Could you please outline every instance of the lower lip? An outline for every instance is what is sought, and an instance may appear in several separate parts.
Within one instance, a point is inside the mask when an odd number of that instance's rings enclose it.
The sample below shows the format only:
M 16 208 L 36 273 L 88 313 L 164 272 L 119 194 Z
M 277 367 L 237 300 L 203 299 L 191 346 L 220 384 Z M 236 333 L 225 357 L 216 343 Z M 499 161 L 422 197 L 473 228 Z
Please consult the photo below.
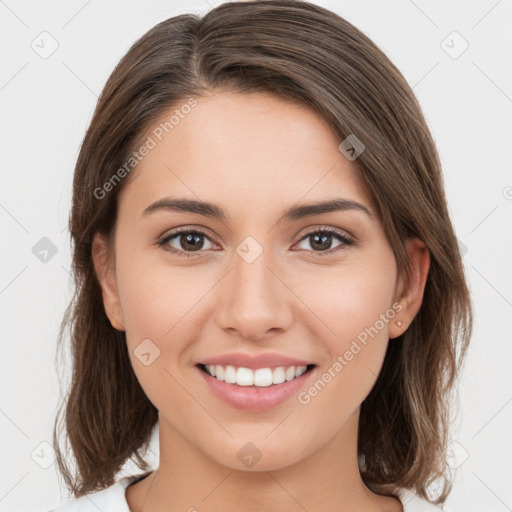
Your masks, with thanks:
M 218 380 L 196 366 L 197 371 L 199 372 L 206 383 L 216 396 L 233 407 L 249 411 L 262 411 L 270 409 L 283 403 L 299 391 L 306 381 L 315 372 L 315 367 L 296 378 L 282 383 L 265 387 L 247 386 L 241 386 Z

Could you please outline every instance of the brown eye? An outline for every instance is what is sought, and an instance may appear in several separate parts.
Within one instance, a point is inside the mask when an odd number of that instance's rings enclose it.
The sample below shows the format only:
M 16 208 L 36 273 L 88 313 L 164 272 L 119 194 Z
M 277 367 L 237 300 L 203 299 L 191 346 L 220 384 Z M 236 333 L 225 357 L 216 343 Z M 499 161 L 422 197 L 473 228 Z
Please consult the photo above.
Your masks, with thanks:
M 322 253 L 329 252 L 329 254 L 345 247 L 346 246 L 354 245 L 354 241 L 342 232 L 332 228 L 323 228 L 325 229 L 320 229 L 307 233 L 301 240 L 301 242 L 308 241 L 310 248 L 306 248 L 306 250 L 311 250 L 315 252 Z M 329 250 L 333 247 L 333 239 L 337 239 L 340 244 L 335 245 L 333 250 Z
M 165 236 L 158 244 L 158 245 L 171 252 L 179 255 L 188 257 L 194 255 L 189 253 L 199 252 L 203 249 L 208 249 L 212 247 L 205 247 L 205 240 L 206 240 L 213 245 L 209 237 L 201 231 L 196 229 L 189 229 L 176 231 Z

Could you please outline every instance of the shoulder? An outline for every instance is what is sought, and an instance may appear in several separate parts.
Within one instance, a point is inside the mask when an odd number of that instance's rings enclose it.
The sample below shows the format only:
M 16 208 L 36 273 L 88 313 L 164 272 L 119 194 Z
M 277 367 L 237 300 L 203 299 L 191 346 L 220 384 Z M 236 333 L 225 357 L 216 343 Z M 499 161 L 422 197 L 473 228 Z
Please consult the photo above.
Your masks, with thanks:
M 130 512 L 125 496 L 126 488 L 148 474 L 143 475 L 136 475 L 124 477 L 114 484 L 106 489 L 88 494 L 72 500 L 55 508 L 45 511 L 48 512 L 98 512 L 99 509 L 103 512 Z
M 400 488 L 397 492 L 398 497 L 402 504 L 404 512 L 442 512 L 443 509 L 421 498 L 414 493 L 410 490 L 404 488 Z
M 109 488 L 86 495 L 47 511 L 45 512 L 96 512 L 100 510 L 103 512 L 130 512 L 125 495 L 127 487 L 148 475 L 148 473 L 125 477 L 120 480 Z M 438 507 L 419 497 L 414 493 L 407 489 L 404 488 L 397 490 L 397 495 L 402 504 L 404 512 L 442 512 L 442 508 Z

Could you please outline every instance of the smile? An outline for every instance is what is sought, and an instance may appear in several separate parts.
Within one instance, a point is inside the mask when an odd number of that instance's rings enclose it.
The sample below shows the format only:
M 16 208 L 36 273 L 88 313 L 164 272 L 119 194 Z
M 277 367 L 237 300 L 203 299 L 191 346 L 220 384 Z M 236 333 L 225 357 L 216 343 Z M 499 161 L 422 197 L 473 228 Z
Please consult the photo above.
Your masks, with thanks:
M 308 366 L 292 366 L 286 367 L 282 366 L 273 369 L 268 367 L 255 369 L 243 367 L 237 367 L 230 365 L 225 366 L 221 365 L 201 365 L 203 370 L 211 376 L 220 381 L 240 386 L 245 386 L 266 387 L 281 384 L 299 377 L 307 371 Z
M 213 365 L 197 364 L 196 370 L 206 386 L 218 399 L 232 407 L 246 411 L 261 412 L 275 408 L 285 403 L 307 386 L 307 382 L 315 378 L 317 366 L 313 364 L 294 366 L 282 366 L 273 368 L 267 367 L 249 368 L 241 366 L 237 367 L 233 365 Z

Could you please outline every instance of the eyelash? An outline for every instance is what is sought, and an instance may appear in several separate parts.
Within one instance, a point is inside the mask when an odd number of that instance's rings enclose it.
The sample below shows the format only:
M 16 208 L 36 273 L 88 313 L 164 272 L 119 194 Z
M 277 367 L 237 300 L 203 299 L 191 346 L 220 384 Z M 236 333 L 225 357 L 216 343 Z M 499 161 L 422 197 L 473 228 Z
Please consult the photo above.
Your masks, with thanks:
M 342 244 L 333 249 L 329 249 L 325 251 L 310 251 L 321 257 L 332 254 L 338 250 L 343 249 L 343 246 L 352 246 L 357 245 L 355 241 L 347 235 L 337 229 L 327 227 L 323 228 L 318 228 L 304 234 L 299 241 L 299 243 L 306 239 L 315 235 L 330 235 L 337 238 Z M 194 234 L 200 234 L 204 236 L 212 242 L 212 241 L 208 234 L 200 228 L 195 228 L 193 229 L 188 229 L 178 230 L 169 234 L 158 240 L 157 245 L 172 253 L 182 257 L 197 257 L 194 250 L 194 252 L 178 250 L 168 245 L 167 245 L 169 241 L 181 235 Z M 202 252 L 200 250 L 196 252 Z

